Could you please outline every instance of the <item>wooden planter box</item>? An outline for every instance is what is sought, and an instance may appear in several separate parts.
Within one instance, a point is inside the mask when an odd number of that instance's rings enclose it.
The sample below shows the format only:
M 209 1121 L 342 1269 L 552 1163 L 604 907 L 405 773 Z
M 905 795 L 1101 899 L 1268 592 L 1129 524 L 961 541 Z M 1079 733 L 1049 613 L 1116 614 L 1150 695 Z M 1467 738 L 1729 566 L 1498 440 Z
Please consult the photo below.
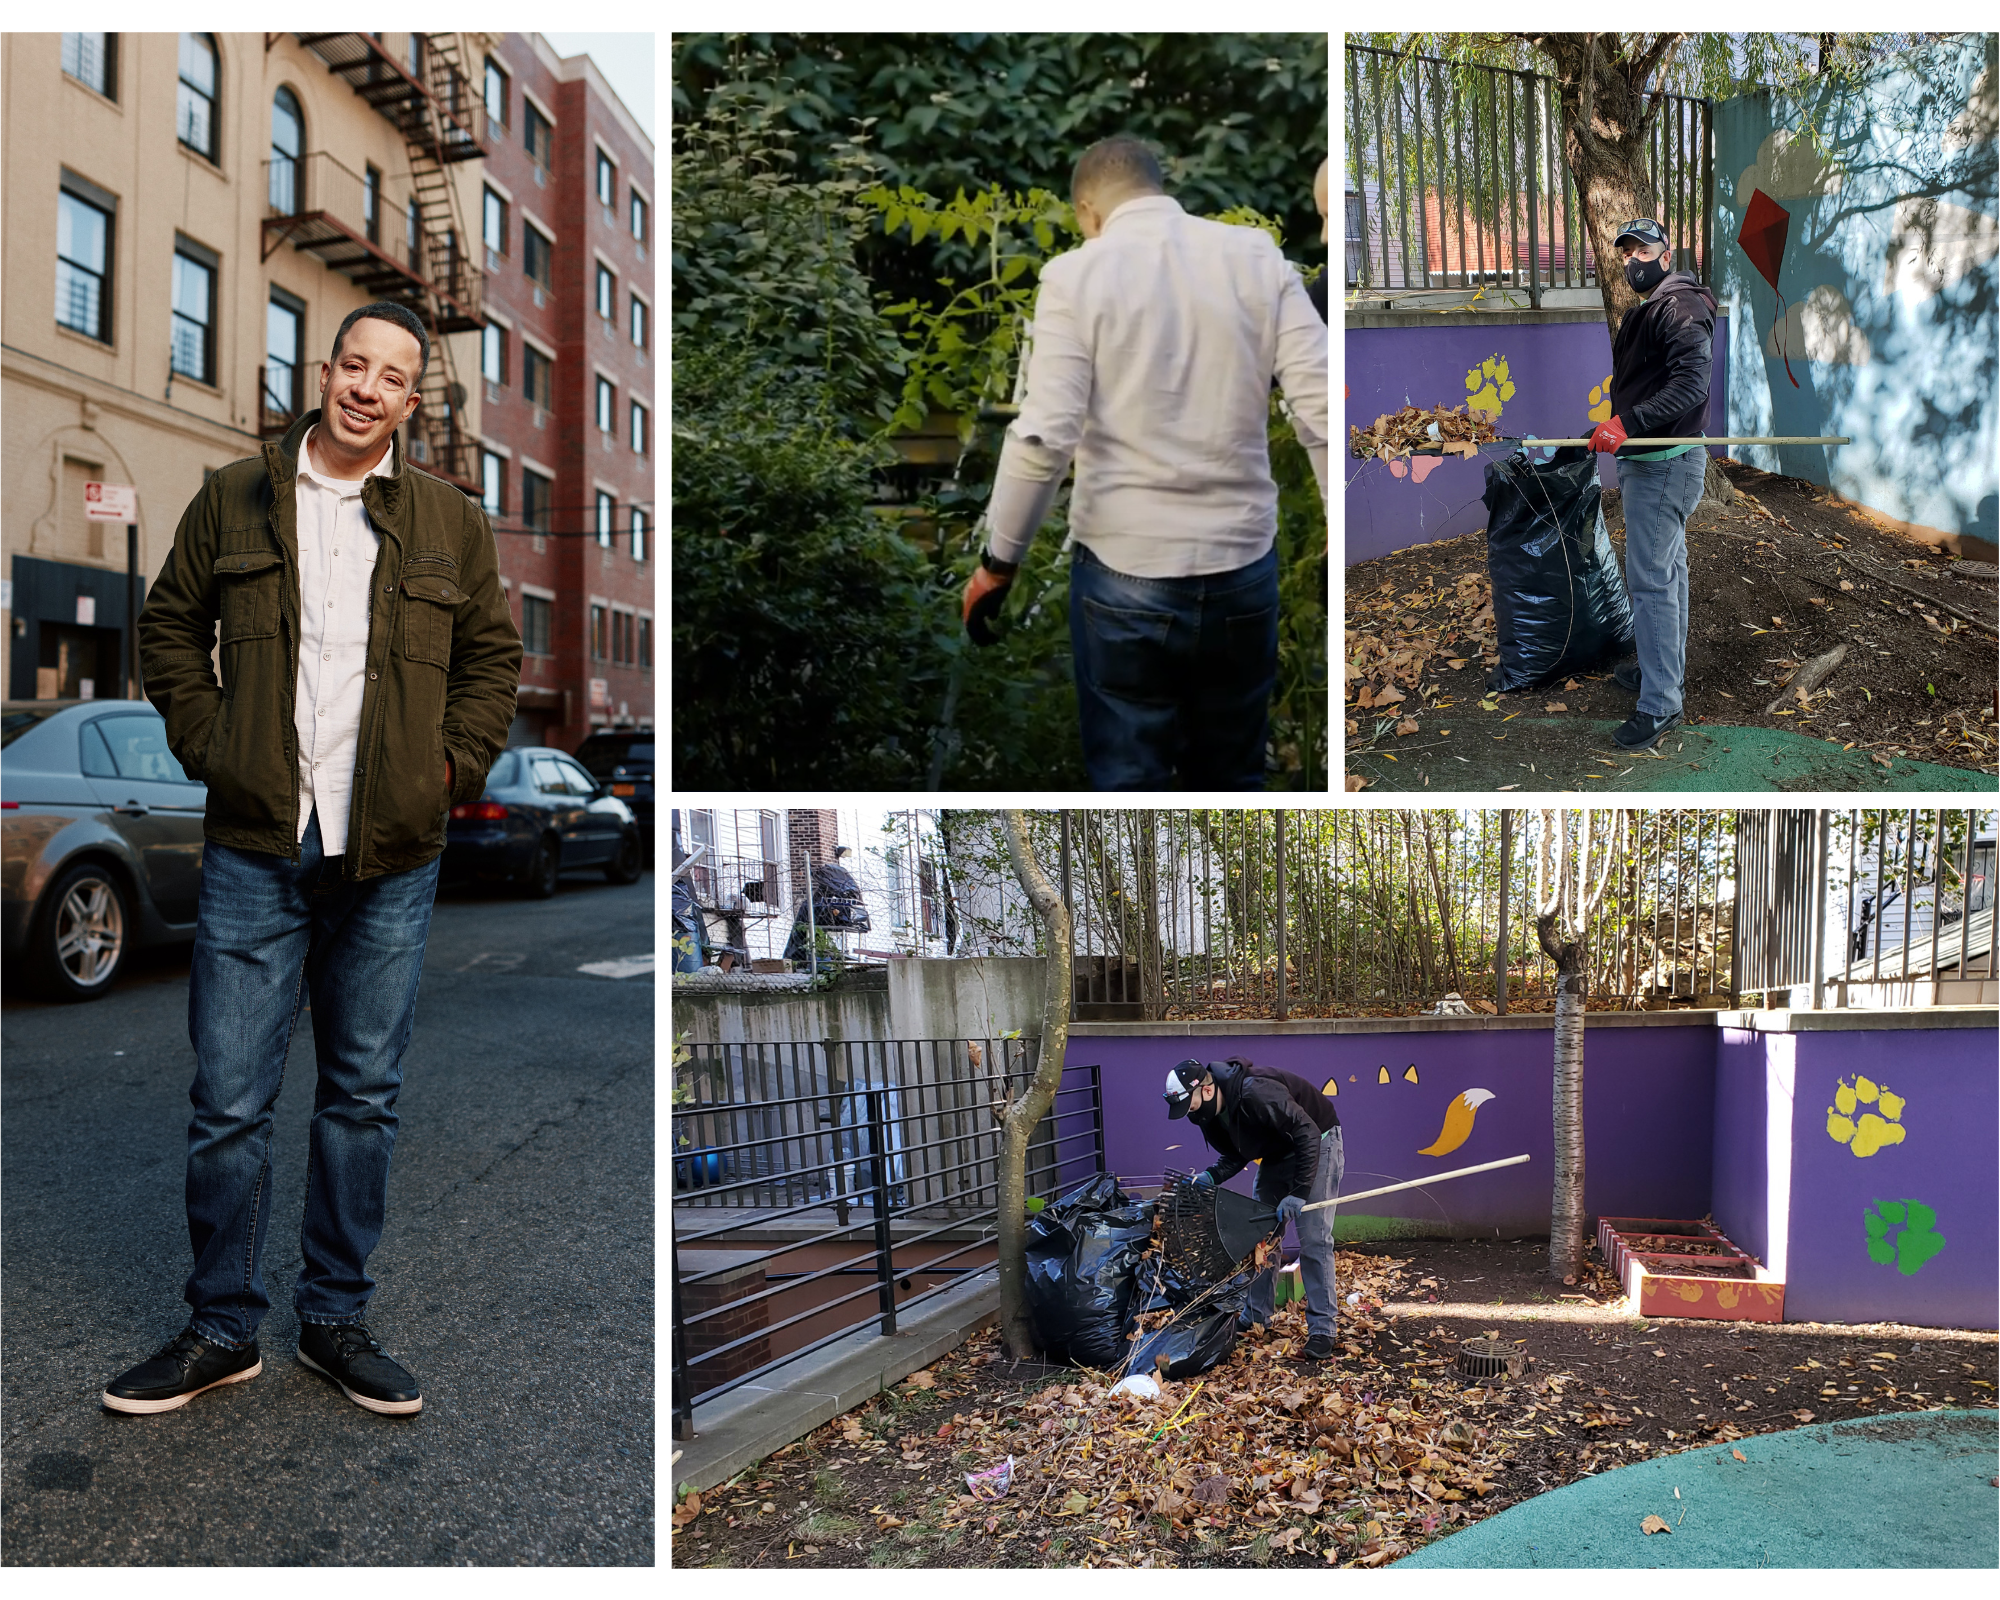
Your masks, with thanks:
M 1715 1229 L 1700 1222 L 1675 1219 L 1599 1219 L 1599 1247 L 1623 1285 L 1632 1309 L 1640 1315 L 1773 1322 L 1783 1321 L 1784 1284 Z M 1676 1251 L 1674 1240 L 1687 1240 L 1687 1245 Z

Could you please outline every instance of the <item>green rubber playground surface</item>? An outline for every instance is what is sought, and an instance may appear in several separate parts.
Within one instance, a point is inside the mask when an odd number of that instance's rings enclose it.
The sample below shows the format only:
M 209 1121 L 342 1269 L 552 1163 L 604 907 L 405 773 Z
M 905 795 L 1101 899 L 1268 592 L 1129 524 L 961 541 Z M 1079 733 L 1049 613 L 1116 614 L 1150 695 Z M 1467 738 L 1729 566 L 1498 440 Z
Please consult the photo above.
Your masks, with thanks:
M 2000 1411 L 1959 1410 L 1901 1414 L 1806 1427 L 1626 1466 L 1553 1490 L 1424 1547 L 1395 1566 L 1454 1568 L 1993 1568 L 2000 1560 L 1994 1480 Z M 1641 1530 L 1647 1516 L 1663 1517 L 1673 1531 L 1648 1535 Z
M 1904 758 L 1879 759 L 1862 750 L 1776 729 L 1705 724 L 1673 730 L 1654 751 L 1635 757 L 1618 749 L 1611 736 L 1618 722 L 1571 718 L 1510 718 L 1505 739 L 1497 739 L 1467 715 L 1450 735 L 1363 750 L 1350 743 L 1347 770 L 1368 776 L 1370 790 L 1559 790 L 1571 792 L 1811 791 L 1854 792 L 1897 790 L 1995 792 L 2000 783 L 1992 774 Z

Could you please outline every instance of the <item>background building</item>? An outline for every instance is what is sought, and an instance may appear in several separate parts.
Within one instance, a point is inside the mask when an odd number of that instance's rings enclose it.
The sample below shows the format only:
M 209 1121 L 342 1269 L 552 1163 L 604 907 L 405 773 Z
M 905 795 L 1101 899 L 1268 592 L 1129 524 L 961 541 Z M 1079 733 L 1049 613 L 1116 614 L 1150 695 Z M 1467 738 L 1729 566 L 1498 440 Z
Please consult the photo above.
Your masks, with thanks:
M 574 747 L 596 726 L 652 726 L 654 634 L 653 145 L 586 55 L 562 59 L 536 33 L 485 37 L 479 67 L 488 138 L 478 204 L 486 275 L 481 353 L 480 494 L 493 521 L 525 648 L 517 741 Z
M 0 45 L 5 87 L 4 392 L 4 584 L 0 584 L 0 696 L 14 698 L 122 695 L 130 682 L 124 530 L 84 517 L 86 482 L 130 483 L 138 489 L 138 595 L 167 558 L 179 517 L 210 471 L 253 453 L 317 403 L 318 370 L 346 313 L 377 298 L 408 304 L 436 334 L 423 402 L 404 440 L 410 458 L 494 508 L 502 571 L 529 654 L 514 742 L 577 744 L 594 725 L 652 723 L 652 145 L 585 56 L 561 60 L 539 36 L 486 34 L 7 34 Z

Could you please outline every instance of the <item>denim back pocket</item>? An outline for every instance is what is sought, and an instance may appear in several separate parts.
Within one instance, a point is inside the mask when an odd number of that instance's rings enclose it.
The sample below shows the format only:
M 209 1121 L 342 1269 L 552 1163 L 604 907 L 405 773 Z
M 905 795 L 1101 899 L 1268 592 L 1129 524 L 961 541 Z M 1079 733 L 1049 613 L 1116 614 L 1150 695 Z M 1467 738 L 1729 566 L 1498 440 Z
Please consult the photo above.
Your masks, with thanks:
M 1085 596 L 1081 609 L 1085 649 L 1083 661 L 1091 682 L 1105 692 L 1139 703 L 1173 704 L 1172 637 L 1177 617 L 1170 611 L 1115 607 Z

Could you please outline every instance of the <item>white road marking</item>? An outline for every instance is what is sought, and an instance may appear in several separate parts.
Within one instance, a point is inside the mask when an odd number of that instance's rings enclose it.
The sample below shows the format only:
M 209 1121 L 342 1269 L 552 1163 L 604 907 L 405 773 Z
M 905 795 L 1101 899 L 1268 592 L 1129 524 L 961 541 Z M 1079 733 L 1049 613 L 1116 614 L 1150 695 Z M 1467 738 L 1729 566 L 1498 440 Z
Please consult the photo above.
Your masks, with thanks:
M 643 954 L 606 961 L 583 964 L 577 970 L 581 972 L 613 979 L 622 979 L 643 975 L 652 975 L 655 971 L 655 953 L 648 952 Z

